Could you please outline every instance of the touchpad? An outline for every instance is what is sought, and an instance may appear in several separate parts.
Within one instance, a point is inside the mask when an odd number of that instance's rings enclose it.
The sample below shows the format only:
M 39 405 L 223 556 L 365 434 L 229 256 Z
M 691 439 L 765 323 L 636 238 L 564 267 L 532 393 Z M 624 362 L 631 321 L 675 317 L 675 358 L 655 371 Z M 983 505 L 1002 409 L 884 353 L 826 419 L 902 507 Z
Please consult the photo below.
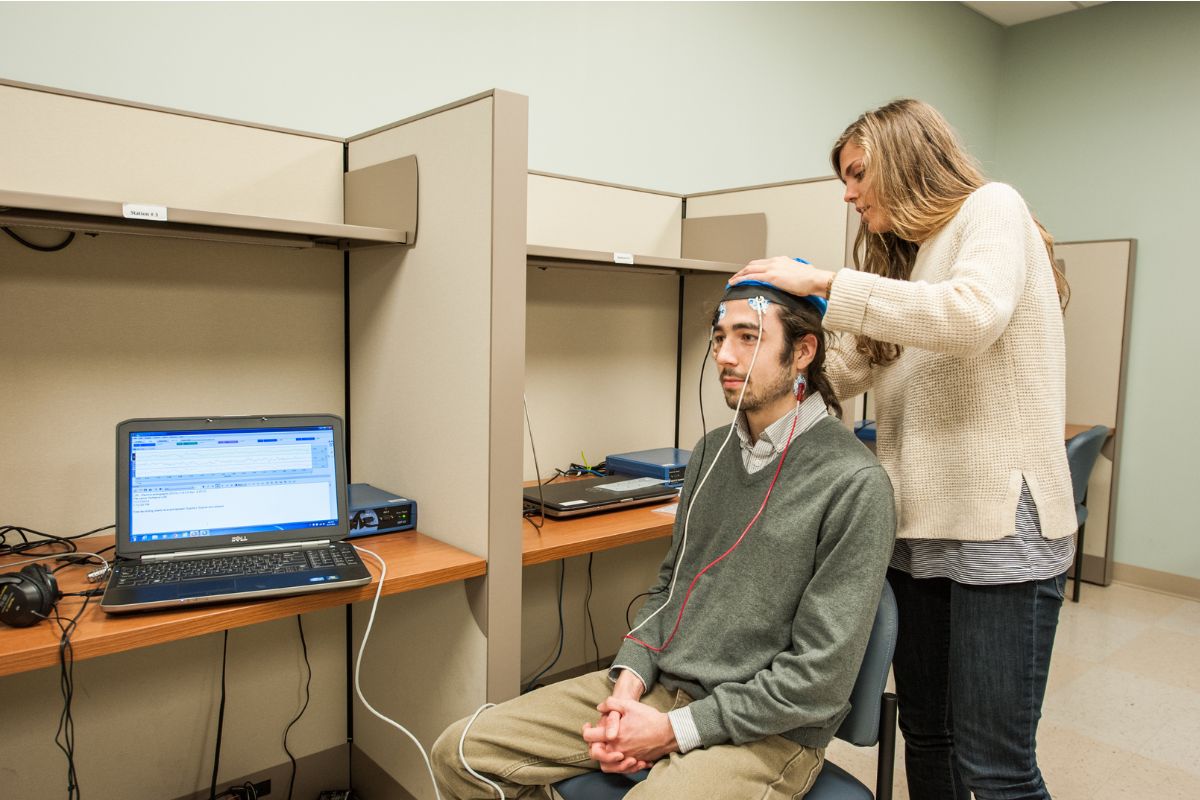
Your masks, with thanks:
M 178 595 L 180 599 L 225 595 L 234 593 L 236 589 L 236 581 L 231 580 L 206 581 L 181 585 Z

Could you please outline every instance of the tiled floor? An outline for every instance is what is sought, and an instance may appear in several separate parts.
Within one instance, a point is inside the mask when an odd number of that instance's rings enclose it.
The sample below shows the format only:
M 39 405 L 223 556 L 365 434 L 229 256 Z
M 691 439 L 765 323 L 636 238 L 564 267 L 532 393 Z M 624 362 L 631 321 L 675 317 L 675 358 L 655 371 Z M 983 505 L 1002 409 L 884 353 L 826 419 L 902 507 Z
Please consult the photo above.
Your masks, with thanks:
M 1200 797 L 1200 603 L 1120 584 L 1102 587 L 1085 584 L 1079 604 L 1065 602 L 1062 609 L 1038 742 L 1039 761 L 1054 800 L 1195 800 Z M 826 756 L 874 787 L 876 753 L 835 740 Z M 895 799 L 908 799 L 904 776 L 902 740 L 898 741 Z

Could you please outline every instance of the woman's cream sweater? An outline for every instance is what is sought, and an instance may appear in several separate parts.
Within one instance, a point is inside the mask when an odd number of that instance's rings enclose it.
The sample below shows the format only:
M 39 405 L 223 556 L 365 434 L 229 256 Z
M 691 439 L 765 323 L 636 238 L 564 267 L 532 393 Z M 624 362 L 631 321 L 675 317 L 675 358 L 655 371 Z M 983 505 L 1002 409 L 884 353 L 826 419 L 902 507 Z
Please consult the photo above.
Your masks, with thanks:
M 1065 405 L 1065 348 L 1062 315 L 1048 256 L 1036 225 L 1020 194 L 1007 185 L 991 182 L 968 197 L 957 215 L 920 247 L 910 280 L 895 280 L 846 268 L 836 273 L 824 326 L 841 334 L 832 340 L 826 368 L 839 399 L 871 390 L 877 422 L 877 453 L 894 486 L 898 515 L 898 537 L 988 541 L 1013 534 L 1023 476 L 1038 509 L 1043 537 L 1056 538 L 1074 534 L 1077 525 L 1064 441 Z M 862 334 L 904 347 L 899 359 L 886 366 L 872 368 L 849 334 Z

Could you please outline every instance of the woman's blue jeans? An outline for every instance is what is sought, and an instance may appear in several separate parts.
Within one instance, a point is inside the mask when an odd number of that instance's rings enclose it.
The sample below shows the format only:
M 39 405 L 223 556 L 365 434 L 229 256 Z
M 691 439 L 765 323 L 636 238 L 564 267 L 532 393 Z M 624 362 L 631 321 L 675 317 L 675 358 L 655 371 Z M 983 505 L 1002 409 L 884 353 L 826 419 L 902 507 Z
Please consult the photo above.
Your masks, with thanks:
M 910 800 L 967 800 L 971 791 L 978 800 L 1047 800 L 1051 799 L 1036 761 L 1036 737 L 1066 576 L 1037 581 L 991 586 L 964 585 L 945 578 L 916 579 L 902 571 L 890 568 L 887 574 L 899 607 L 899 632 L 894 667 L 899 709 L 899 724 L 905 740 L 905 760 Z

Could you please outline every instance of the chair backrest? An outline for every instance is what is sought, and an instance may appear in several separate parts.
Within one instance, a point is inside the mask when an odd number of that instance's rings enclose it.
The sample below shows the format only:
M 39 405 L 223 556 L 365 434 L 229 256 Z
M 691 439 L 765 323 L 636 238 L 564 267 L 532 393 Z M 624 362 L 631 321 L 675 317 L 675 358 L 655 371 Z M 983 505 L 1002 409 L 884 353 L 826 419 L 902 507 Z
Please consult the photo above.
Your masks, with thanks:
M 1093 467 L 1108 434 L 1108 428 L 1102 425 L 1098 425 L 1073 437 L 1066 442 L 1067 457 L 1073 486 L 1074 500 L 1077 505 L 1083 503 L 1087 490 L 1088 483 Z
M 850 696 L 851 711 L 843 721 L 836 733 L 837 737 L 858 746 L 868 747 L 876 744 L 879 738 L 881 701 L 885 690 L 897 640 L 898 628 L 898 611 L 894 595 L 889 584 L 885 582 L 870 637 L 858 675 Z

